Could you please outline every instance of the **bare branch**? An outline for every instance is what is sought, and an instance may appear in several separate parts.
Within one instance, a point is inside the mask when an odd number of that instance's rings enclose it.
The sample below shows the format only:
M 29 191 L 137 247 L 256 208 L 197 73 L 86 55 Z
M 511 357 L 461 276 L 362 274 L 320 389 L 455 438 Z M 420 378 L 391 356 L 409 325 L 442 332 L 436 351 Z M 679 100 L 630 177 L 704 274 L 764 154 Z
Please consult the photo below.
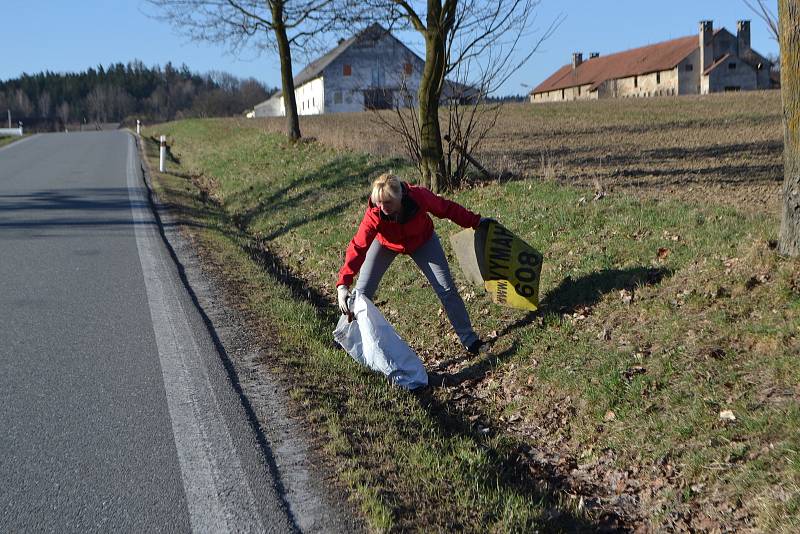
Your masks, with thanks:
M 774 12 L 768 8 L 764 0 L 755 0 L 755 5 L 752 0 L 742 0 L 747 7 L 767 24 L 772 39 L 779 42 L 779 32 L 778 19 Z
M 403 0 L 393 0 L 394 3 L 405 11 L 406 16 L 414 28 L 418 31 L 422 33 L 426 32 L 427 30 L 425 26 L 419 16 L 413 8 L 407 1 Z

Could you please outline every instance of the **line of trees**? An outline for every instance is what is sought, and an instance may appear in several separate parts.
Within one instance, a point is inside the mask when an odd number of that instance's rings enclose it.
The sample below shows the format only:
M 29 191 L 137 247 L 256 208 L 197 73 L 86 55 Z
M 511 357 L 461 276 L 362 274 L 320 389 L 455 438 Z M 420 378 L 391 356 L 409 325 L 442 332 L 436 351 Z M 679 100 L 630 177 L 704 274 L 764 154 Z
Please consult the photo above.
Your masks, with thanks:
M 61 129 L 66 124 L 83 122 L 92 123 L 121 122 L 132 115 L 150 122 L 159 122 L 184 117 L 230 116 L 239 114 L 268 98 L 277 89 L 267 87 L 255 79 L 240 79 L 228 73 L 216 71 L 204 74 L 193 73 L 185 64 L 178 68 L 169 63 L 164 66 L 147 67 L 139 60 L 125 64 L 117 63 L 105 67 L 101 66 L 77 73 L 42 72 L 35 74 L 24 74 L 19 77 L 0 82 L 0 112 L 11 111 L 13 125 L 20 121 L 27 126 L 39 130 Z

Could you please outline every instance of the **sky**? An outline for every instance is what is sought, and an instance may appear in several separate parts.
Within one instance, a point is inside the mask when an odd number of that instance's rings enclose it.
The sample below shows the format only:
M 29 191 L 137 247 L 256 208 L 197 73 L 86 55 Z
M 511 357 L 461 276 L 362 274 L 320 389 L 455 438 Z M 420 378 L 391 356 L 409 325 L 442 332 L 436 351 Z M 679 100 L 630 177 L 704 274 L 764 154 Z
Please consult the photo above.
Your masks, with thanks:
M 159 18 L 156 9 L 141 0 L 0 0 L 0 25 L 4 51 L 0 57 L 0 80 L 14 78 L 25 72 L 30 74 L 46 70 L 57 72 L 75 72 L 102 65 L 139 59 L 146 65 L 185 64 L 194 72 L 225 71 L 241 78 L 255 78 L 274 88 L 281 84 L 276 55 L 246 50 L 234 55 L 221 44 L 192 42 Z M 769 35 L 766 25 L 739 0 L 671 0 L 667 2 L 643 2 L 639 0 L 615 0 L 608 2 L 593 0 L 541 0 L 530 28 L 529 46 L 559 15 L 565 18 L 551 37 L 544 42 L 528 62 L 499 89 L 498 95 L 525 94 L 564 64 L 569 63 L 573 52 L 598 52 L 602 55 L 697 33 L 699 20 L 712 19 L 715 28 L 725 27 L 735 35 L 737 19 L 751 19 L 751 46 L 763 55 L 777 54 L 778 45 Z M 397 36 L 423 57 L 424 48 L 412 31 Z M 302 69 L 308 59 L 296 58 L 294 68 L 296 74 Z

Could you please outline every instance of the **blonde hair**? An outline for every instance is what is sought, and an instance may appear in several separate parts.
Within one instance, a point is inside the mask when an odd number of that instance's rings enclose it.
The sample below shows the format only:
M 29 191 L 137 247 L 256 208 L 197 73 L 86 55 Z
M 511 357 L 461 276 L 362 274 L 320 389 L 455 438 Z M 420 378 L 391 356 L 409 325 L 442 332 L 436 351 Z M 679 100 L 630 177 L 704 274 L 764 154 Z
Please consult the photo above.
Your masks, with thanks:
M 389 172 L 381 175 L 373 181 L 370 198 L 373 204 L 384 201 L 388 198 L 400 200 L 402 197 L 402 184 L 399 177 Z

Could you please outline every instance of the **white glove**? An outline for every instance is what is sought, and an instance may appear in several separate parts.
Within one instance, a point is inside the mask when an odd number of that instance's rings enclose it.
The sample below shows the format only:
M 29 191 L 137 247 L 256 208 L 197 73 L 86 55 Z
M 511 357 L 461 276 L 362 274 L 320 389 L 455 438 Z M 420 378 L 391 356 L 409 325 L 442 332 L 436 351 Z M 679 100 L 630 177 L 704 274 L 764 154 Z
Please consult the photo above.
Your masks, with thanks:
M 348 306 L 347 300 L 349 295 L 349 291 L 347 286 L 343 285 L 337 286 L 337 291 L 338 305 L 340 310 L 342 314 L 349 315 L 350 312 Z

